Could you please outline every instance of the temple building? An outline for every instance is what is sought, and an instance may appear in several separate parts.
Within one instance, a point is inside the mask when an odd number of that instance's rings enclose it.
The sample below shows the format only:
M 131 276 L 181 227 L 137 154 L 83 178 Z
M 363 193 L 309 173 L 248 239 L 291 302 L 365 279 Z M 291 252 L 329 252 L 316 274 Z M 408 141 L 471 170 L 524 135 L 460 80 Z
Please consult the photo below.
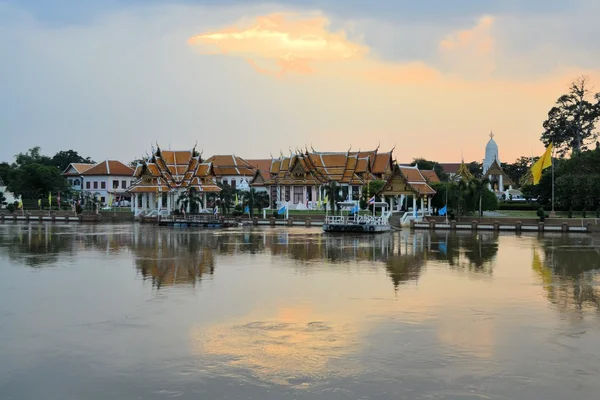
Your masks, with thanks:
M 505 187 L 512 188 L 512 182 L 506 173 L 502 170 L 498 146 L 494 139 L 494 134 L 490 131 L 490 139 L 487 144 L 485 150 L 485 157 L 483 163 L 483 178 L 488 178 L 490 181 L 490 189 L 498 193 L 502 193 L 505 192 Z
M 242 158 L 234 155 L 215 155 L 206 160 L 206 162 L 212 164 L 217 183 L 229 184 L 233 189 L 244 190 L 249 190 L 250 186 L 249 187 L 250 182 L 254 176 L 257 169 L 255 166 Z
M 330 182 L 337 182 L 341 187 L 342 193 L 347 200 L 358 200 L 362 192 L 362 187 L 370 181 L 378 179 L 385 180 L 391 175 L 393 168 L 392 152 L 380 152 L 376 149 L 371 151 L 322 152 L 313 151 L 298 152 L 289 156 L 282 155 L 278 158 L 272 158 L 267 178 L 262 171 L 256 172 L 250 186 L 259 186 L 266 187 L 269 193 L 272 208 L 277 207 L 280 203 L 289 202 L 292 209 L 315 208 L 323 200 L 320 188 Z
M 158 145 L 150 157 L 137 165 L 133 175 L 135 180 L 128 191 L 133 195 L 132 208 L 135 215 L 156 210 L 162 213 L 169 213 L 180 207 L 178 200 L 182 195 L 189 194 L 192 189 L 201 194 L 202 204 L 206 208 L 208 193 L 217 193 L 221 190 L 216 184 L 216 178 L 212 163 L 204 162 L 201 156 L 195 149 L 180 151 L 162 150 Z M 190 206 L 188 202 L 188 213 Z
M 386 200 L 391 197 L 390 207 L 399 211 L 403 209 L 407 212 L 410 207 L 414 210 L 421 209 L 421 216 L 425 213 L 431 213 L 431 198 L 436 192 L 429 184 L 427 180 L 417 166 L 394 165 L 393 171 L 388 177 L 385 184 L 379 193 Z M 425 175 L 432 175 L 429 172 Z M 432 172 L 437 176 L 433 170 Z

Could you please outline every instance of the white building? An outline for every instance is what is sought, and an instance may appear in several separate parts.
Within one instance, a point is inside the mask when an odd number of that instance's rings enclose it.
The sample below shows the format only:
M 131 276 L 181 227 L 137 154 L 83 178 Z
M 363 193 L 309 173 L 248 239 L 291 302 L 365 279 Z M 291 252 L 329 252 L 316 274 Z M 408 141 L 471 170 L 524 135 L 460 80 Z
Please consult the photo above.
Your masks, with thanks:
M 97 164 L 87 163 L 71 163 L 65 170 L 62 174 L 67 180 L 72 190 L 79 192 L 82 190 L 82 186 L 83 178 L 82 174 L 86 171 L 95 166 Z
M 106 160 L 96 164 L 82 173 L 82 192 L 90 194 L 95 197 L 103 204 L 107 204 L 109 200 L 109 196 L 112 196 L 113 200 L 117 198 L 129 200 L 130 196 L 128 190 L 134 180 L 134 170 L 121 162 L 116 160 Z
M 490 133 L 490 139 L 487 144 L 485 150 L 485 156 L 483 164 L 483 177 L 487 178 L 491 181 L 490 185 L 490 189 L 494 191 L 499 195 L 505 193 L 505 188 L 512 189 L 512 182 L 506 173 L 502 170 L 498 146 L 494 139 L 494 134 Z

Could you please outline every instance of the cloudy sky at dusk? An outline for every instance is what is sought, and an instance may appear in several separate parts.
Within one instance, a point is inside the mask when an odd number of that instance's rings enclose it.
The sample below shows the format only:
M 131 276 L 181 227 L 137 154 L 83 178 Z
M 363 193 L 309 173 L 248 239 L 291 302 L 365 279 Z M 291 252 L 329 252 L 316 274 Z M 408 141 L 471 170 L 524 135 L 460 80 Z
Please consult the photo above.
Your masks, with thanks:
M 264 158 L 307 145 L 322 150 L 369 149 L 380 143 L 383 150 L 395 145 L 398 162 L 420 156 L 441 161 L 458 161 L 462 150 L 465 160 L 480 160 L 490 131 L 494 130 L 503 162 L 543 150 L 539 138 L 546 113 L 573 78 L 585 73 L 600 92 L 600 54 L 598 50 L 600 2 L 596 0 L 461 0 L 449 1 L 369 0 L 285 0 L 269 3 L 246 0 L 149 1 L 85 0 L 0 0 L 0 85 L 1 133 L 0 160 L 12 160 L 13 155 L 39 144 L 45 153 L 72 148 L 97 160 L 111 158 L 128 161 L 150 151 L 150 144 L 157 142 L 164 147 L 186 149 L 197 143 L 205 155 L 234 153 L 247 158 Z

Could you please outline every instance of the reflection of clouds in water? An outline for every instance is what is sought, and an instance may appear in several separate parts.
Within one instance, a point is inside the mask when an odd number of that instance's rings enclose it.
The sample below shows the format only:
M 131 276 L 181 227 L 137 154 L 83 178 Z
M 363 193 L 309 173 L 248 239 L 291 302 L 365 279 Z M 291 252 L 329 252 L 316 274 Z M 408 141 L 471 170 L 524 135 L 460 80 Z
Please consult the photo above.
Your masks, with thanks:
M 193 328 L 191 332 L 191 343 L 193 351 L 198 354 L 223 357 L 228 360 L 224 366 L 234 369 L 239 367 L 249 370 L 261 380 L 276 384 L 306 387 L 317 381 L 333 377 L 347 376 L 357 373 L 357 365 L 352 365 L 346 357 L 343 363 L 337 361 L 356 352 L 358 331 L 354 323 L 337 319 L 325 318 L 319 321 L 319 315 L 306 308 L 295 307 L 280 309 L 278 314 L 270 318 L 261 318 L 253 315 L 231 323 L 216 325 L 204 330 L 199 327 Z

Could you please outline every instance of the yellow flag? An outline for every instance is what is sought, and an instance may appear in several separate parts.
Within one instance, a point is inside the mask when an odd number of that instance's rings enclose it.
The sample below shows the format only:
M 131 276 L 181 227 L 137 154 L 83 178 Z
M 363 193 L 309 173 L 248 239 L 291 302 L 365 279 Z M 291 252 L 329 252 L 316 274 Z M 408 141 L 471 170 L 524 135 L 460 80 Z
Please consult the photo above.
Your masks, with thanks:
M 537 185 L 541 179 L 542 171 L 547 168 L 552 166 L 552 149 L 553 147 L 552 142 L 547 148 L 545 152 L 541 158 L 531 167 L 531 171 L 534 185 Z

